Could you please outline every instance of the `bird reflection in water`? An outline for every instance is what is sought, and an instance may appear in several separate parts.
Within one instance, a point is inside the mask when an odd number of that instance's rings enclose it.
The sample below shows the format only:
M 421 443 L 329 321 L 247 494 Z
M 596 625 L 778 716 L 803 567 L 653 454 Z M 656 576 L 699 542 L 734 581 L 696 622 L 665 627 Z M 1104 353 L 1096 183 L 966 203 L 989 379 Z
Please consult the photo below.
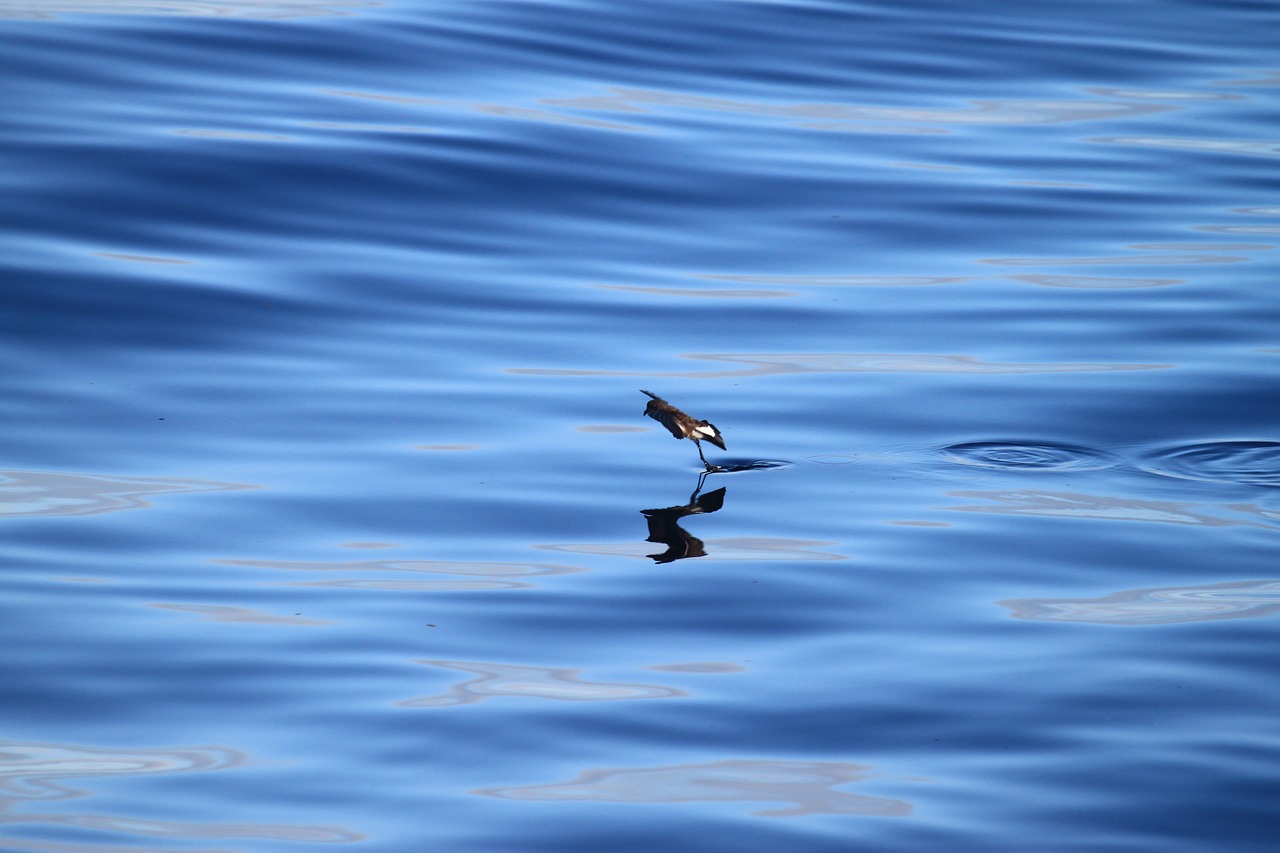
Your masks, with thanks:
M 695 489 L 685 504 L 666 508 L 641 510 L 648 523 L 649 535 L 646 541 L 664 544 L 668 547 L 664 553 L 647 555 L 657 563 L 668 563 L 677 560 L 705 556 L 706 552 L 703 541 L 692 535 L 677 523 L 685 516 L 712 513 L 720 510 L 723 506 L 726 488 L 722 487 L 702 496 L 701 492 L 710 471 L 704 471 L 700 475 Z

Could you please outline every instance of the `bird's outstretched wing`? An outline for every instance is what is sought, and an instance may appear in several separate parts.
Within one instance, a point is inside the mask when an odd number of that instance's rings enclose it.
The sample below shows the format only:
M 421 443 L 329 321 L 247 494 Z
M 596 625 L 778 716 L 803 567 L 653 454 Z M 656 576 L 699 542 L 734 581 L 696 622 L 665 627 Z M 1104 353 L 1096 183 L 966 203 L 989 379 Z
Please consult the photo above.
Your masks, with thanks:
M 652 405 L 646 412 L 649 416 L 660 423 L 677 439 L 682 439 L 687 436 L 681 426 L 679 418 L 680 413 L 673 409 L 662 409 Z

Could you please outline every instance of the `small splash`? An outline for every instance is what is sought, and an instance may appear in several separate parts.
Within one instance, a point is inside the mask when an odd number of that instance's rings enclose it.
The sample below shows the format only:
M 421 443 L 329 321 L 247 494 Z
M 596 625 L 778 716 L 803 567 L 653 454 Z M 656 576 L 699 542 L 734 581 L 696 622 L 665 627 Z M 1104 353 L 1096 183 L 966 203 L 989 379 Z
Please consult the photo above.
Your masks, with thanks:
M 1150 452 L 1139 466 L 1147 472 L 1167 477 L 1228 484 L 1274 487 L 1280 486 L 1280 442 L 1240 440 L 1193 443 Z
M 954 444 L 942 448 L 938 451 L 943 458 L 954 463 L 980 467 L 1020 471 L 1078 471 L 1102 469 L 1114 465 L 1114 458 L 1104 451 L 1063 443 L 1031 443 L 996 441 L 980 441 Z

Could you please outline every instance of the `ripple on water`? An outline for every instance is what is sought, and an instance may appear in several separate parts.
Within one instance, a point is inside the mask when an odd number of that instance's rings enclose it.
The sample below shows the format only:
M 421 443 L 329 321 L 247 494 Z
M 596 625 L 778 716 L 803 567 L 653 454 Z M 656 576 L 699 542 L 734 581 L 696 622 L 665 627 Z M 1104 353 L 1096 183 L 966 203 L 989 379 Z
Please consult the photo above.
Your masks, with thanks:
M 1070 444 L 1050 442 L 1030 443 L 1007 441 L 978 441 L 953 444 L 940 448 L 938 452 L 945 460 L 959 464 L 1007 470 L 1044 471 L 1078 471 L 1102 469 L 1114 465 L 1114 457 L 1105 451 Z
M 1148 454 L 1141 463 L 1141 468 L 1147 472 L 1169 477 L 1219 483 L 1275 487 L 1280 486 L 1280 442 L 1236 440 L 1192 443 L 1154 451 Z

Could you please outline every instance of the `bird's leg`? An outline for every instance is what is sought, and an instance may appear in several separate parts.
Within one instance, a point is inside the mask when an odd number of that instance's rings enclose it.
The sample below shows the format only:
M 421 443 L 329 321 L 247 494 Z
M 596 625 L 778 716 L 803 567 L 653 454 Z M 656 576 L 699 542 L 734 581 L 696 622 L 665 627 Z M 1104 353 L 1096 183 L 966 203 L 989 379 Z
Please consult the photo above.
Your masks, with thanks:
M 700 442 L 696 440 L 694 442 L 698 450 L 700 457 L 704 464 L 708 472 L 715 470 L 717 466 L 714 466 L 706 460 L 705 456 L 701 448 Z

